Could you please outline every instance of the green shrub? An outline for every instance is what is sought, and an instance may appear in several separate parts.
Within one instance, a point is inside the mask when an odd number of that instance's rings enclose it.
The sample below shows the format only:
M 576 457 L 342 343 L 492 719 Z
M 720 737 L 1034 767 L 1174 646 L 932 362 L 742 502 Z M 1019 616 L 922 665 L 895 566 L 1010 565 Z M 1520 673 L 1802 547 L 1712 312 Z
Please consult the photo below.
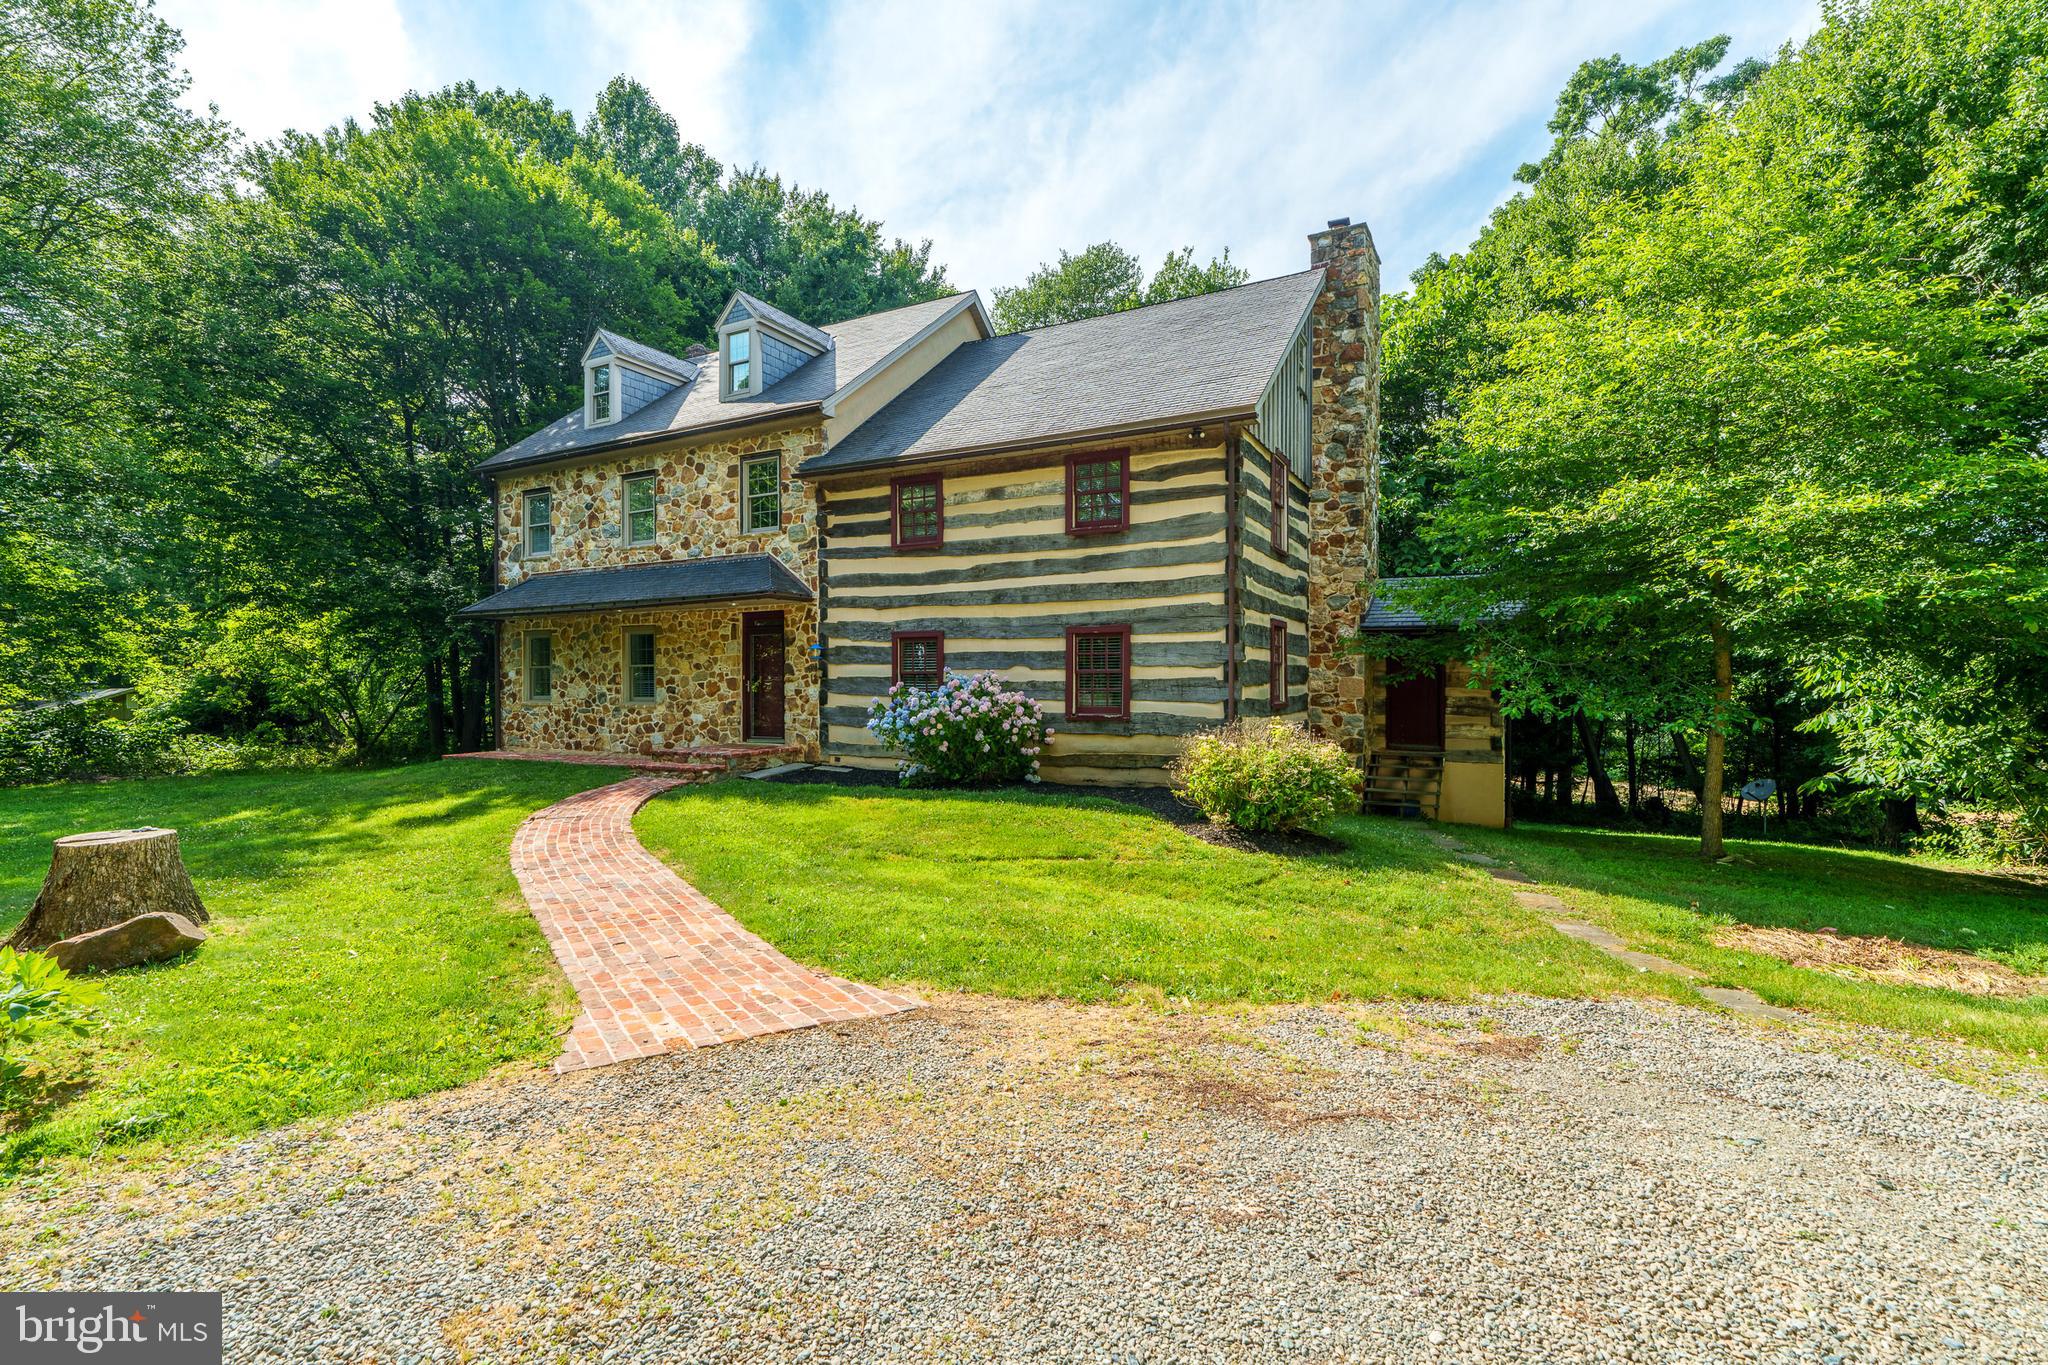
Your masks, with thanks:
M 1295 723 L 1277 721 L 1266 723 L 1238 723 L 1190 738 L 1172 768 L 1175 794 L 1214 821 L 1244 830 L 1267 832 L 1311 828 L 1324 823 L 1341 811 L 1356 809 L 1359 780 L 1355 762 L 1336 745 L 1314 739 Z
M 21 953 L 0 946 L 0 1113 L 16 1107 L 33 1088 L 26 1083 L 28 1065 L 24 1050 L 39 1039 L 63 1032 L 84 1037 L 97 1029 L 94 1014 L 102 993 L 98 986 L 73 978 L 50 957 L 38 952 Z

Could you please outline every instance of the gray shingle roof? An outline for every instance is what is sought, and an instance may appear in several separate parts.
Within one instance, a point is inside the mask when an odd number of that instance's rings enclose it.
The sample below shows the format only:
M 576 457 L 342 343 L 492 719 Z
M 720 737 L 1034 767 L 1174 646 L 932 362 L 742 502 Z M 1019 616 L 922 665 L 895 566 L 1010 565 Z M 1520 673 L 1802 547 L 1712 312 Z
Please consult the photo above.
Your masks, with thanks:
M 1403 587 L 1464 575 L 1444 575 L 1432 577 L 1392 577 L 1381 579 L 1375 587 L 1370 605 L 1359 626 L 1360 631 L 1388 632 L 1426 630 L 1434 628 L 1433 623 L 1410 607 L 1393 603 L 1387 599 Z M 1522 604 L 1518 602 L 1506 602 L 1487 608 L 1481 618 L 1492 620 L 1511 618 L 1520 612 Z
M 821 348 L 830 344 L 828 333 L 802 321 L 745 291 L 736 291 L 735 298 L 743 302 L 748 312 L 755 318 L 766 321 Z
M 1323 275 L 1316 269 L 1206 295 L 965 344 L 829 451 L 804 462 L 801 473 L 817 473 L 931 457 L 976 448 L 1254 408 L 1318 291 Z
M 609 569 L 576 570 L 537 574 L 456 612 L 458 618 L 495 618 L 624 608 L 764 599 L 810 601 L 814 594 L 792 570 L 771 554 L 751 554 L 669 561 Z
M 594 339 L 602 339 L 607 347 L 620 358 L 659 371 L 688 378 L 694 377 L 698 369 L 696 362 L 674 356 L 600 327 Z
M 758 395 L 721 403 L 719 395 L 718 360 L 715 353 L 694 364 L 697 377 L 617 422 L 594 429 L 585 428 L 582 407 L 480 463 L 478 471 L 487 473 L 526 463 L 556 459 L 620 443 L 769 418 L 815 406 L 954 306 L 962 296 L 958 295 L 856 318 L 823 329 L 833 346 Z

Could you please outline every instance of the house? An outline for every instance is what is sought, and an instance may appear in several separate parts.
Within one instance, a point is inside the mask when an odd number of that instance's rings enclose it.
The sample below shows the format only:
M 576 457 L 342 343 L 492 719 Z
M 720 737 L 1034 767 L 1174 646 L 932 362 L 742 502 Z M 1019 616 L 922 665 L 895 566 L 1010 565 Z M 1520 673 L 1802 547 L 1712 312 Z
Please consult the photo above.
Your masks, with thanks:
M 1393 715 L 1372 663 L 1345 648 L 1367 612 L 1376 564 L 1379 262 L 1367 227 L 1338 219 L 1310 237 L 1309 269 L 1211 294 L 1001 337 L 974 292 L 818 327 L 740 292 L 717 320 L 717 347 L 670 355 L 601 329 L 585 350 L 583 407 L 481 463 L 498 508 L 497 590 L 461 614 L 498 625 L 500 746 L 509 751 L 675 755 L 745 746 L 832 764 L 893 765 L 865 727 L 869 703 L 896 683 L 935 680 L 948 670 L 996 670 L 1045 704 L 1058 733 L 1040 761 L 1049 781 L 1158 783 L 1185 736 L 1238 717 L 1296 716 L 1356 754 L 1371 772 L 1418 771 L 1411 805 L 1499 824 L 1505 787 L 1499 722 L 1489 691 L 1440 678 L 1433 697 L 1398 691 Z M 1451 734 L 1470 750 L 1443 764 Z

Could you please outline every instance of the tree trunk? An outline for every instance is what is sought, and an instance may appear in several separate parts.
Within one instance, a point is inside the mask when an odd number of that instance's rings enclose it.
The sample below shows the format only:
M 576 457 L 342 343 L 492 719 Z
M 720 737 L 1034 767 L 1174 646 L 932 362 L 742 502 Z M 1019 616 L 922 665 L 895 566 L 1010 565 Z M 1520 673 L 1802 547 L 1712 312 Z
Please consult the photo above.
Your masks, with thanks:
M 423 671 L 429 754 L 437 758 L 447 752 L 445 714 L 445 701 L 441 665 L 437 654 L 430 651 L 426 656 Z
M 1682 732 L 1674 730 L 1671 734 L 1674 753 L 1678 760 L 1683 781 L 1687 789 L 1698 799 L 1701 791 L 1701 775 L 1688 740 Z
M 1632 817 L 1639 813 L 1639 767 L 1637 747 L 1638 727 L 1632 716 L 1625 719 L 1625 752 L 1627 791 L 1627 810 Z
M 6 945 L 19 950 L 35 950 L 82 933 L 106 928 L 145 913 L 169 911 L 199 924 L 209 919 L 182 862 L 175 830 L 146 828 L 67 835 L 54 841 L 51 867 L 37 900 Z
M 1702 824 L 1701 855 L 1709 860 L 1724 857 L 1722 800 L 1725 781 L 1725 757 L 1729 712 L 1732 701 L 1732 649 L 1727 629 L 1717 621 L 1712 628 L 1715 676 L 1715 710 L 1708 729 L 1701 803 Z
M 1597 732 L 1584 711 L 1574 712 L 1573 722 L 1587 765 L 1594 792 L 1596 810 L 1610 814 L 1620 813 L 1621 808 L 1620 800 L 1605 764 L 1604 732 Z
M 1902 798 L 1888 797 L 1882 798 L 1882 820 L 1878 837 L 1879 846 L 1889 849 L 1901 848 L 1907 834 L 1921 832 L 1923 826 L 1917 811 L 1917 795 Z

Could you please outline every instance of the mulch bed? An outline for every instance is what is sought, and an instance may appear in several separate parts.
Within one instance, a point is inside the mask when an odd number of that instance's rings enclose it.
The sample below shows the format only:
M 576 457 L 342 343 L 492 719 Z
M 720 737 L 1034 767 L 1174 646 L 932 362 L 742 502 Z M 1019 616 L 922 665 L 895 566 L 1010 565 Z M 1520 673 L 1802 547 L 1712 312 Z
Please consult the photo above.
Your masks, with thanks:
M 1222 848 L 1291 857 L 1322 856 L 1344 851 L 1345 846 L 1339 841 L 1311 832 L 1287 833 L 1253 833 L 1210 823 L 1200 812 L 1184 804 L 1165 786 L 1093 786 L 1018 783 L 979 789 L 1038 799 L 1080 796 L 1101 797 L 1140 807 L 1178 826 L 1192 836 Z M 814 766 L 758 779 L 765 782 L 857 788 L 899 788 L 895 773 L 875 769 Z

